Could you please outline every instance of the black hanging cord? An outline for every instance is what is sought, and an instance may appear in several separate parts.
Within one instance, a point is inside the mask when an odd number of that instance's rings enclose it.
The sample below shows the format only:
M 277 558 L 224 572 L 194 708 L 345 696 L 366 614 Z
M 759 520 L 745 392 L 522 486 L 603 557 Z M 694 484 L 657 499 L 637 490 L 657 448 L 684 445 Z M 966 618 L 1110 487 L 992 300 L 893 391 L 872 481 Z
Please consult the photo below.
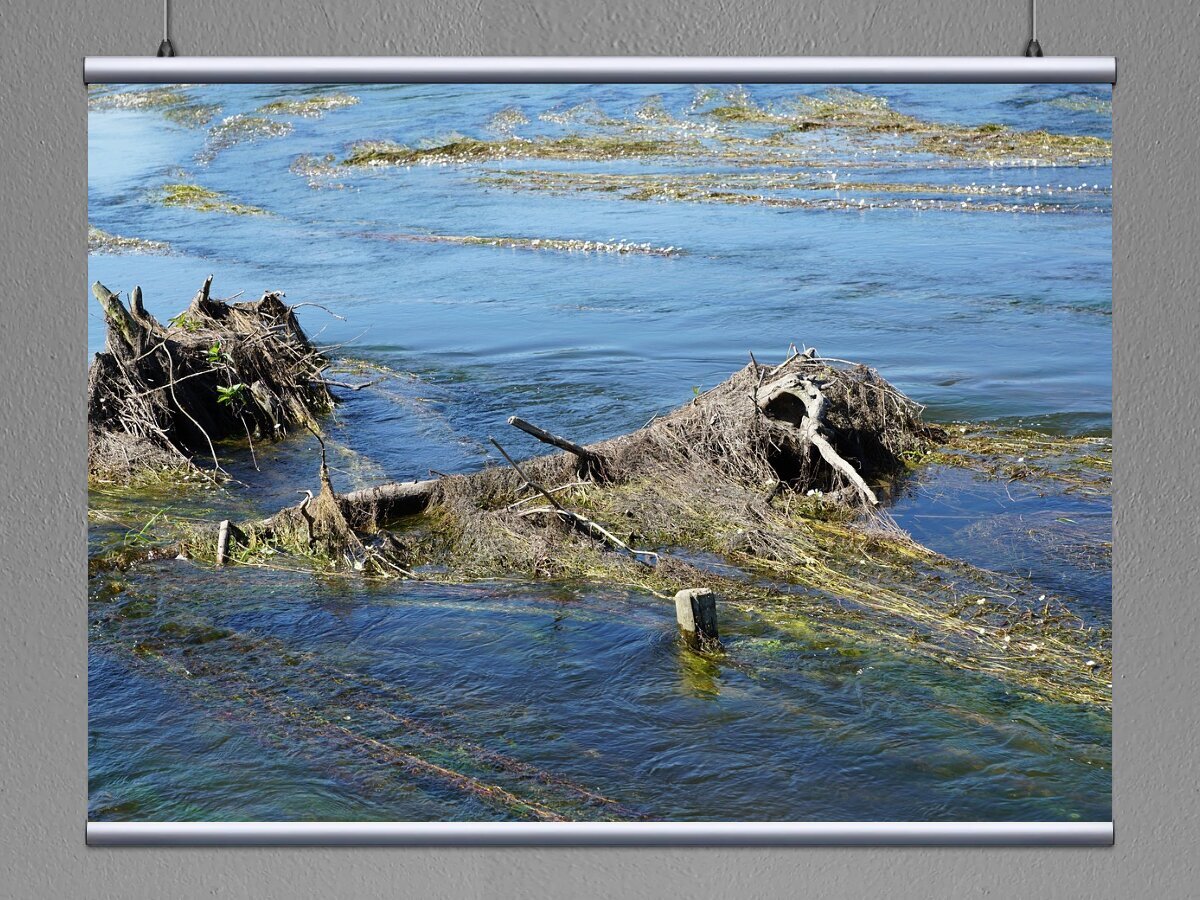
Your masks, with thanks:
M 170 12 L 170 0 L 163 0 L 163 38 L 158 48 L 157 53 L 157 57 L 175 57 L 175 50 L 169 36 Z
M 1043 51 L 1041 46 L 1037 39 L 1036 33 L 1037 17 L 1037 0 L 1030 0 L 1030 38 L 1025 51 L 1025 57 L 1043 57 Z

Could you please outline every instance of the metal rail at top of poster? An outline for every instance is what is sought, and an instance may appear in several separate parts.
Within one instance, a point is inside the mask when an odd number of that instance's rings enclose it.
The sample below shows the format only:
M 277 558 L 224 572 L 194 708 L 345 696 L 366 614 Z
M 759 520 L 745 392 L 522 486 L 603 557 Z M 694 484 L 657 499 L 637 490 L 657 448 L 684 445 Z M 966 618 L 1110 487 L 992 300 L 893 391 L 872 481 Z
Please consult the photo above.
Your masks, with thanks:
M 931 57 L 287 57 L 128 56 L 85 58 L 84 79 L 87 84 L 138 83 L 725 83 L 1116 83 L 1116 58 L 1095 56 Z

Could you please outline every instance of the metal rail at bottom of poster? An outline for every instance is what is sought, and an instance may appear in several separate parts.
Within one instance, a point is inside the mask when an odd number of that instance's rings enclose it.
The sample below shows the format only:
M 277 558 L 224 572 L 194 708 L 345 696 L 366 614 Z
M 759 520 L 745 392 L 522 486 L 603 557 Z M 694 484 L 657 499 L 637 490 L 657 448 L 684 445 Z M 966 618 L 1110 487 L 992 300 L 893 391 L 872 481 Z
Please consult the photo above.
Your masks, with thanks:
M 292 846 L 312 845 L 385 846 L 521 845 L 698 846 L 1111 846 L 1115 840 L 1112 822 L 947 822 L 741 823 L 462 823 L 428 822 L 386 823 L 88 822 L 87 843 L 94 846 Z

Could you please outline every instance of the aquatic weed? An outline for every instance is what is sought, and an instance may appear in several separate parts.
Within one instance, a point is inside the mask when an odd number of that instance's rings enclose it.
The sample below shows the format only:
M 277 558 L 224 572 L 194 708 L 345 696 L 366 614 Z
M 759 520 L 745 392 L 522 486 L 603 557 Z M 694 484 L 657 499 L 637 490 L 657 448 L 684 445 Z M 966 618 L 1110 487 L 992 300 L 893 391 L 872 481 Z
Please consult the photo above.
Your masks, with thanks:
M 191 183 L 175 183 L 164 185 L 157 193 L 157 199 L 163 206 L 186 208 L 204 212 L 215 212 L 236 215 L 268 215 L 267 211 L 261 207 L 231 201 L 226 194 Z

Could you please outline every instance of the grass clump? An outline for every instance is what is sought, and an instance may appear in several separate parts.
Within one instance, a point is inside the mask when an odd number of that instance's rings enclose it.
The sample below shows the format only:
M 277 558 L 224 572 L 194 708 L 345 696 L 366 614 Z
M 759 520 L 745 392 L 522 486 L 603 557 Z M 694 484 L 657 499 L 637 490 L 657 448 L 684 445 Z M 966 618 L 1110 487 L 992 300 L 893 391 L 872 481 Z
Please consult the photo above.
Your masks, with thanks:
M 175 183 L 164 185 L 158 193 L 158 200 L 163 206 L 186 208 L 204 212 L 214 212 L 233 215 L 266 215 L 268 211 L 259 207 L 230 200 L 226 194 L 191 183 Z

